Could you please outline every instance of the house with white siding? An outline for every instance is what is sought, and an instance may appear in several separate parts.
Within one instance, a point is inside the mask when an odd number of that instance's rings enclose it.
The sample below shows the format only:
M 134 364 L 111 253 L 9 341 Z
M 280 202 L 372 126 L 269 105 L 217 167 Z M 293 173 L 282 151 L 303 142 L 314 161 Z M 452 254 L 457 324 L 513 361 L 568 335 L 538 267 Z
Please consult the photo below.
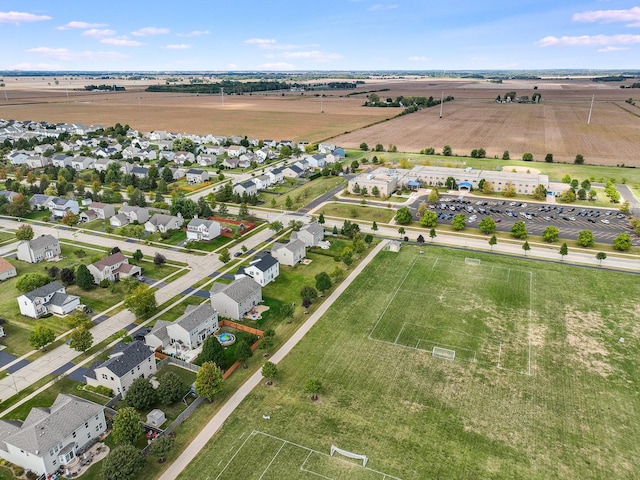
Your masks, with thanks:
M 220 316 L 237 320 L 241 319 L 250 312 L 256 306 L 262 302 L 262 287 L 256 281 L 249 277 L 244 276 L 235 280 L 230 284 L 223 284 L 216 281 L 210 290 L 211 305 L 217 310 Z
M 200 241 L 209 241 L 221 235 L 221 226 L 219 222 L 212 220 L 203 219 L 195 217 L 191 220 L 187 226 L 187 240 Z
M 59 241 L 48 233 L 47 235 L 42 235 L 31 240 L 24 240 L 19 242 L 17 248 L 17 259 L 30 263 L 37 263 L 44 260 L 51 261 L 59 257 L 61 252 Z
M 203 344 L 207 337 L 213 335 L 219 330 L 217 310 L 208 303 L 203 303 L 197 306 L 193 305 L 187 306 L 183 315 L 173 322 L 158 320 L 149 333 L 145 335 L 145 344 L 154 351 L 159 348 L 164 349 L 168 347 L 173 347 L 174 351 L 191 350 Z
M 26 293 L 17 297 L 19 308 L 21 314 L 33 318 L 38 318 L 46 314 L 51 313 L 63 316 L 75 310 L 80 304 L 80 297 L 73 295 L 67 294 L 64 286 L 59 281 L 53 281 L 48 284 Z
M 306 257 L 306 249 L 305 244 L 300 240 L 294 239 L 285 244 L 276 241 L 272 246 L 271 251 L 271 255 L 281 263 L 281 264 L 289 266 L 294 266 Z
M 269 254 L 265 254 L 251 261 L 250 266 L 242 267 L 237 271 L 238 275 L 246 275 L 250 277 L 263 287 L 272 281 L 274 281 L 279 275 L 279 262 Z

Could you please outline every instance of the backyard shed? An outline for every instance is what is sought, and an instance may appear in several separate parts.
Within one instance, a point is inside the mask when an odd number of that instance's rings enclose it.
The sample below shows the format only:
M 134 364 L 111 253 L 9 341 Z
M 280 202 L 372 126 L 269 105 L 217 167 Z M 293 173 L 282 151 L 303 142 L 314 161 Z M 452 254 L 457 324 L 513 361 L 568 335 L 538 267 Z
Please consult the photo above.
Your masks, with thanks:
M 165 413 L 159 409 L 155 409 L 147 414 L 147 424 L 152 426 L 159 427 L 166 421 Z

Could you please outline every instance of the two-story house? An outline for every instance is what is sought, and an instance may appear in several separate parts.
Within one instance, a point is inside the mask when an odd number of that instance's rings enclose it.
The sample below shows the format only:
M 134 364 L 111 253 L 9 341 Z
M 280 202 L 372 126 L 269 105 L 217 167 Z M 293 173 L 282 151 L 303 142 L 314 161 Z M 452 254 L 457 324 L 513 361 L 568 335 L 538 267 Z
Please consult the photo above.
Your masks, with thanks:
M 173 322 L 158 320 L 150 332 L 145 337 L 145 344 L 153 350 L 159 349 L 164 349 L 171 346 L 178 347 L 174 350 L 191 350 L 196 348 L 202 344 L 206 338 L 214 334 L 219 330 L 218 319 L 218 311 L 208 303 L 204 303 L 197 306 L 191 305 L 186 308 L 184 314 Z
M 296 232 L 292 232 L 290 237 L 291 241 L 296 239 L 302 241 L 306 247 L 316 247 L 323 240 L 324 236 L 324 227 L 320 223 L 316 222 L 312 222 L 307 224 L 300 228 L 300 230 Z
M 271 255 L 278 260 L 281 264 L 289 266 L 294 266 L 306 257 L 306 250 L 304 242 L 298 239 L 294 239 L 285 244 L 277 242 L 274 243 L 271 249 Z
M 57 197 L 53 197 L 48 201 L 47 207 L 50 211 L 53 217 L 60 218 L 64 217 L 67 212 L 70 212 L 74 214 L 79 214 L 79 205 L 77 201 L 69 199 Z
M 230 284 L 214 283 L 210 291 L 211 305 L 218 311 L 220 316 L 240 320 L 262 301 L 262 286 L 250 277 L 242 277 L 235 280 Z
M 209 180 L 209 172 L 205 170 L 193 169 L 189 169 L 186 173 L 186 179 L 189 184 L 195 184 L 202 183 Z
M 184 219 L 179 212 L 177 216 L 162 214 L 154 214 L 145 224 L 145 231 L 152 233 L 158 231 L 162 233 L 167 231 L 181 228 L 184 223 Z
M 131 265 L 126 257 L 121 252 L 117 252 L 87 266 L 88 270 L 93 275 L 95 284 L 100 284 L 101 281 L 106 280 L 116 282 L 126 277 L 135 277 L 141 275 L 142 272 L 140 267 L 136 265 Z
M 49 261 L 53 260 L 59 256 L 61 252 L 59 241 L 51 235 L 47 234 L 30 240 L 24 240 L 20 242 L 17 247 L 17 259 L 30 263 L 37 263 L 44 260 Z
M 73 157 L 71 164 L 72 168 L 78 171 L 86 170 L 93 167 L 95 160 L 94 158 L 83 156 Z
M 115 207 L 111 204 L 107 204 L 99 202 L 93 202 L 89 204 L 88 209 L 84 212 L 80 214 L 80 221 L 89 221 L 95 219 L 109 219 L 115 215 Z
M 201 219 L 196 217 L 191 220 L 187 226 L 187 240 L 200 241 L 209 241 L 221 235 L 221 226 L 219 222 L 212 220 Z
M 238 271 L 238 275 L 246 275 L 252 278 L 263 287 L 272 281 L 274 281 L 279 275 L 279 262 L 269 254 L 266 254 L 254 260 L 246 267 L 241 267 Z
M 110 218 L 110 223 L 112 227 L 116 228 L 124 226 L 130 223 L 136 224 L 145 224 L 149 219 L 149 211 L 147 208 L 135 206 L 123 205 L 119 210 L 117 214 Z
M 253 180 L 246 180 L 246 181 L 233 185 L 233 192 L 241 195 L 245 194 L 250 196 L 251 195 L 257 195 L 258 191 L 256 184 Z
M 21 314 L 33 318 L 38 318 L 48 313 L 52 313 L 60 315 L 65 315 L 71 312 L 80 305 L 80 297 L 73 295 L 67 294 L 64 286 L 59 281 L 53 281 L 48 284 L 19 296 L 17 299 Z

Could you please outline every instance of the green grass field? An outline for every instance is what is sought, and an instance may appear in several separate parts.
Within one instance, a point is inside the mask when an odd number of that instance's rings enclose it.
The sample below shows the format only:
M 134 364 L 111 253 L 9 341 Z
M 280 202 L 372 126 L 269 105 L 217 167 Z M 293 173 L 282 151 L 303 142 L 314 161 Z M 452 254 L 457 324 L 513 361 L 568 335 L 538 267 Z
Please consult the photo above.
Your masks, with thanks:
M 472 479 L 630 479 L 637 478 L 640 430 L 637 420 L 638 400 L 636 389 L 640 352 L 635 341 L 640 333 L 637 318 L 640 283 L 636 275 L 475 253 L 480 265 L 465 264 L 468 253 L 428 246 L 403 248 L 400 253 L 382 252 L 362 273 L 298 345 L 279 365 L 279 375 L 273 386 L 259 385 L 226 422 L 223 428 L 179 478 L 190 479 L 256 478 L 301 479 L 384 478 L 385 474 L 405 480 L 441 478 Z M 433 343 L 455 345 L 455 361 L 432 357 L 431 348 L 407 348 L 402 344 L 428 336 Z M 370 457 L 367 467 L 380 473 L 362 470 L 357 461 L 325 457 L 332 445 Z M 312 376 L 323 383 L 318 402 L 311 402 L 302 385 Z M 418 325 L 411 333 L 405 342 L 399 333 L 408 322 Z M 499 369 L 491 340 L 502 342 Z M 476 361 L 462 355 L 462 348 L 477 351 Z M 481 362 L 480 351 L 490 360 Z

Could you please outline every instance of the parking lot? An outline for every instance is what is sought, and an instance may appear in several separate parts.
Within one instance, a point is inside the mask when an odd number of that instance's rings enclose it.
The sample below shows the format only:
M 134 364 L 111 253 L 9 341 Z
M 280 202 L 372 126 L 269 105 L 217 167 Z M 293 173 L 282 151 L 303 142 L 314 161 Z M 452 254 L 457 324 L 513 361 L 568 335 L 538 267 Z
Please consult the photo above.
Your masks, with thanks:
M 544 229 L 550 225 L 556 226 L 560 231 L 561 238 L 576 239 L 580 230 L 592 230 L 597 242 L 609 243 L 621 232 L 633 233 L 628 229 L 628 219 L 616 209 L 590 208 L 581 206 L 541 204 L 507 200 L 494 200 L 444 196 L 435 204 L 429 205 L 438 215 L 439 223 L 450 223 L 454 216 L 461 213 L 466 215 L 468 226 L 477 228 L 478 224 L 485 216 L 489 216 L 495 220 L 499 231 L 509 231 L 516 220 L 525 222 L 528 233 L 536 235 L 541 235 Z M 640 244 L 640 239 L 632 235 L 634 244 Z

